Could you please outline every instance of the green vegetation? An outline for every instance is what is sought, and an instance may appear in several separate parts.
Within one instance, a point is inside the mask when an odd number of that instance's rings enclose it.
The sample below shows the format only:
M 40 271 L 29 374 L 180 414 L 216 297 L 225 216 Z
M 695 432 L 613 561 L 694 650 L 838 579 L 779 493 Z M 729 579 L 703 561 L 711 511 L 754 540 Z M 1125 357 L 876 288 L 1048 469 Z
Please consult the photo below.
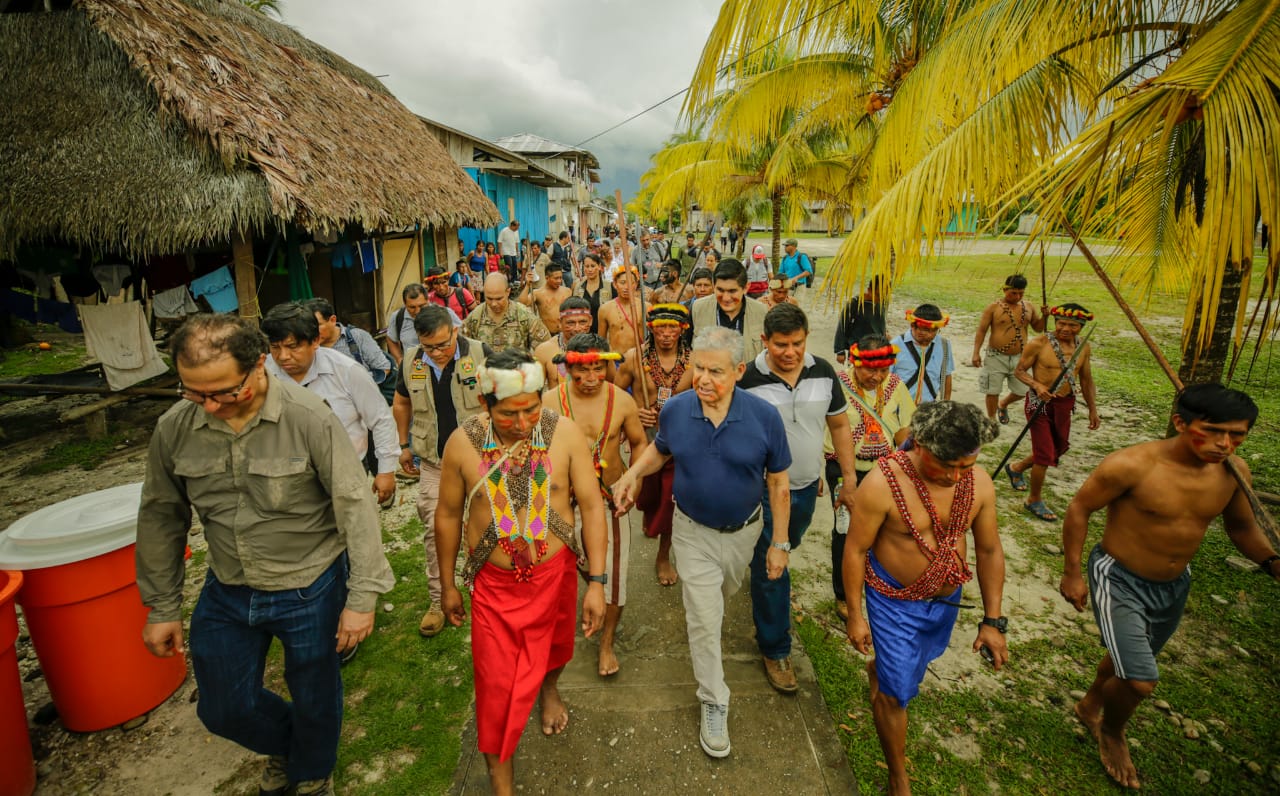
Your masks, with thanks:
M 1168 701 L 1172 710 L 1207 727 L 1194 741 L 1151 701 L 1139 708 L 1131 726 L 1134 759 L 1148 793 L 1224 793 L 1275 792 L 1280 762 L 1280 718 L 1265 695 L 1280 687 L 1280 657 L 1273 642 L 1280 630 L 1280 587 L 1266 579 L 1229 568 L 1224 558 L 1237 552 L 1216 523 L 1193 563 L 1192 590 L 1183 624 L 1159 658 L 1162 680 L 1154 698 Z M 1010 637 L 1012 659 L 993 694 L 974 683 L 939 685 L 934 675 L 926 675 L 925 693 L 912 702 L 907 746 L 917 794 L 988 793 L 1094 794 L 1114 789 L 1098 761 L 1096 747 L 1072 718 L 1070 691 L 1087 689 L 1102 651 L 1087 611 L 1077 632 L 1048 630 L 1044 638 L 1019 638 L 1018 627 L 1033 627 L 1042 620 L 1015 617 Z M 1134 442 L 1163 434 L 1173 389 L 1108 294 L 1083 261 L 1072 257 L 1049 296 L 1050 302 L 1078 301 L 1098 315 L 1093 339 L 1100 406 L 1116 412 L 1103 428 L 1124 428 Z M 886 779 L 870 713 L 864 659 L 852 649 L 831 610 L 797 625 L 859 783 L 872 791 Z M 948 257 L 907 277 L 897 288 L 896 303 L 933 302 L 952 314 L 975 317 L 998 293 L 1004 277 L 1019 270 L 1014 256 Z M 1057 583 L 1062 557 L 1044 550 L 1061 528 L 1032 520 L 1018 508 L 1020 497 L 998 486 L 1002 536 L 1022 554 L 1009 556 L 1008 570 L 1025 581 Z M 1262 489 L 1280 486 L 1280 444 L 1276 434 L 1280 405 L 1280 375 L 1259 366 L 1250 382 L 1236 381 L 1262 406 L 1262 418 L 1241 450 Z M 1169 357 L 1176 356 L 1182 301 L 1160 292 L 1136 310 Z M 1109 449 L 1086 433 L 1079 435 L 1076 451 L 1094 461 Z M 1047 500 L 1061 512 L 1071 495 L 1068 486 L 1049 480 Z M 951 753 L 957 739 L 970 734 L 981 751 L 973 760 Z M 972 612 L 962 612 L 955 634 L 966 646 L 972 638 Z M 1076 613 L 1057 599 L 1046 602 L 1043 614 L 1076 617 Z M 984 452 L 979 465 L 991 470 L 1005 450 L 995 444 Z M 952 338 L 959 366 L 968 358 L 973 341 Z M 1028 300 L 1040 303 L 1039 275 L 1029 274 Z M 1087 547 L 1100 537 L 1102 517 L 1095 515 Z M 1191 776 L 1197 768 L 1210 772 L 1210 783 L 1201 787 Z M 966 587 L 966 602 L 978 601 L 976 582 Z M 1061 261 L 1050 261 L 1047 273 L 1052 286 Z M 1259 776 L 1245 768 L 1250 761 L 1265 769 Z M 975 655 L 972 672 L 982 667 Z
M 29 464 L 23 470 L 23 475 L 41 475 L 77 465 L 84 470 L 92 470 L 99 466 L 117 446 L 128 442 L 127 432 L 121 431 L 97 440 L 78 438 L 56 444 L 48 451 L 44 457 Z
M 344 794 L 413 795 L 447 792 L 459 759 L 462 727 L 470 715 L 473 687 L 468 626 L 446 629 L 432 640 L 422 639 L 418 632 L 419 622 L 429 603 L 427 581 L 423 575 L 422 524 L 416 519 L 389 534 L 408 543 L 408 548 L 387 555 L 398 580 L 396 587 L 379 602 L 395 606 L 391 613 L 378 609 L 375 634 L 362 644 L 357 658 L 343 669 L 346 698 L 346 710 L 336 778 Z
M 28 328 L 31 337 L 35 342 L 16 348 L 0 351 L 0 381 L 28 376 L 63 372 L 77 367 L 87 361 L 83 336 L 64 332 L 54 327 L 42 324 L 32 325 L 19 321 L 14 322 Z M 37 344 L 42 341 L 50 342 L 51 350 L 40 350 Z

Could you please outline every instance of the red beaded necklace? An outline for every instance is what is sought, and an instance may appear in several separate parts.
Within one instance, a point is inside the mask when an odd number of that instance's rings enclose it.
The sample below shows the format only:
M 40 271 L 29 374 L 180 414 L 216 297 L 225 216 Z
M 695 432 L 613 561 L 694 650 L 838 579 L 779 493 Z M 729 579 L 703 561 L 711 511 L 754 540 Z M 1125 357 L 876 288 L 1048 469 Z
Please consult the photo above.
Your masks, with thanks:
M 966 471 L 955 487 L 949 525 L 944 528 L 926 486 L 916 470 L 907 452 L 898 451 L 877 461 L 889 486 L 900 517 L 921 551 L 929 561 L 927 568 L 915 582 L 900 588 L 894 588 L 878 576 L 868 560 L 866 568 L 866 583 L 879 593 L 892 598 L 907 600 L 924 600 L 936 596 L 945 585 L 957 587 L 969 581 L 972 575 L 966 563 L 956 552 L 956 544 L 968 528 L 974 494 L 972 470 Z M 929 545 L 921 535 L 913 520 L 901 485 L 891 468 L 891 461 L 896 461 L 915 489 L 929 517 L 937 542 L 936 548 Z

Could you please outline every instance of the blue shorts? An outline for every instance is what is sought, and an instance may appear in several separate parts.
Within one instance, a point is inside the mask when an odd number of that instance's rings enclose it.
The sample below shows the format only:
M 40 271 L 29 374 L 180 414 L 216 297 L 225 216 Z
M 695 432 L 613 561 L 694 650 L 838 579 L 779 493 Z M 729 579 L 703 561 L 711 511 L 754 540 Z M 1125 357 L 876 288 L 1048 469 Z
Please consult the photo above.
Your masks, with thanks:
M 1101 642 L 1111 656 L 1118 679 L 1152 682 L 1159 681 L 1159 672 L 1155 658 L 1179 625 L 1189 592 L 1190 578 L 1189 566 L 1174 580 L 1163 582 L 1148 580 L 1126 569 L 1097 544 L 1090 553 L 1087 569 L 1094 615 L 1101 635 Z
M 883 595 L 868 586 L 865 590 L 867 618 L 870 626 L 875 653 L 874 663 L 880 691 L 894 698 L 903 708 L 916 696 L 929 664 L 946 650 L 958 615 L 961 587 L 948 597 L 925 600 L 900 600 Z M 902 587 L 879 563 L 869 550 L 866 561 L 879 577 L 895 589 Z

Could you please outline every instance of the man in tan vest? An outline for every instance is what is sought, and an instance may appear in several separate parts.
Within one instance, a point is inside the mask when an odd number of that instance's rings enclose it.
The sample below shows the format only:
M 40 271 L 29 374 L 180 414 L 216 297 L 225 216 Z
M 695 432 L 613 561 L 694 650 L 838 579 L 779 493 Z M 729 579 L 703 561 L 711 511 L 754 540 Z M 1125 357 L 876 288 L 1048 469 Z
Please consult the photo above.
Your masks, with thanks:
M 433 528 L 440 483 L 440 459 L 446 441 L 463 420 L 482 411 L 483 405 L 477 382 L 477 370 L 492 352 L 485 343 L 459 335 L 444 307 L 433 305 L 422 309 L 414 319 L 415 330 L 420 344 L 406 350 L 392 406 L 400 441 L 400 464 L 407 472 L 420 474 L 420 487 L 417 508 L 425 530 L 424 543 L 431 604 L 420 624 L 420 635 L 430 638 L 443 630 L 445 619 L 441 606 L 442 583 Z M 413 461 L 415 455 L 420 458 L 420 466 L 415 469 Z
M 763 323 L 767 310 L 760 302 L 746 296 L 747 276 L 745 267 L 737 259 L 727 258 L 717 264 L 714 271 L 714 294 L 694 301 L 692 305 L 692 323 L 694 331 L 718 326 L 732 329 L 743 335 L 745 347 L 745 361 L 750 362 L 760 353 L 763 347 L 764 330 Z

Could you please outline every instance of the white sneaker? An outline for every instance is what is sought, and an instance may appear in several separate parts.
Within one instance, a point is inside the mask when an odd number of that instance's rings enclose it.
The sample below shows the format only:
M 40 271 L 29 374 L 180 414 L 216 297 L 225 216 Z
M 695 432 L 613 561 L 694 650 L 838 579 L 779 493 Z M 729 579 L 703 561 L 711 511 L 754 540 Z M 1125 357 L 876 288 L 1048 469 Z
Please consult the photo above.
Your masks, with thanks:
M 716 758 L 723 758 L 728 756 L 730 752 L 730 741 L 727 724 L 728 707 L 708 702 L 702 702 L 700 729 L 700 743 L 703 750 L 707 755 Z

